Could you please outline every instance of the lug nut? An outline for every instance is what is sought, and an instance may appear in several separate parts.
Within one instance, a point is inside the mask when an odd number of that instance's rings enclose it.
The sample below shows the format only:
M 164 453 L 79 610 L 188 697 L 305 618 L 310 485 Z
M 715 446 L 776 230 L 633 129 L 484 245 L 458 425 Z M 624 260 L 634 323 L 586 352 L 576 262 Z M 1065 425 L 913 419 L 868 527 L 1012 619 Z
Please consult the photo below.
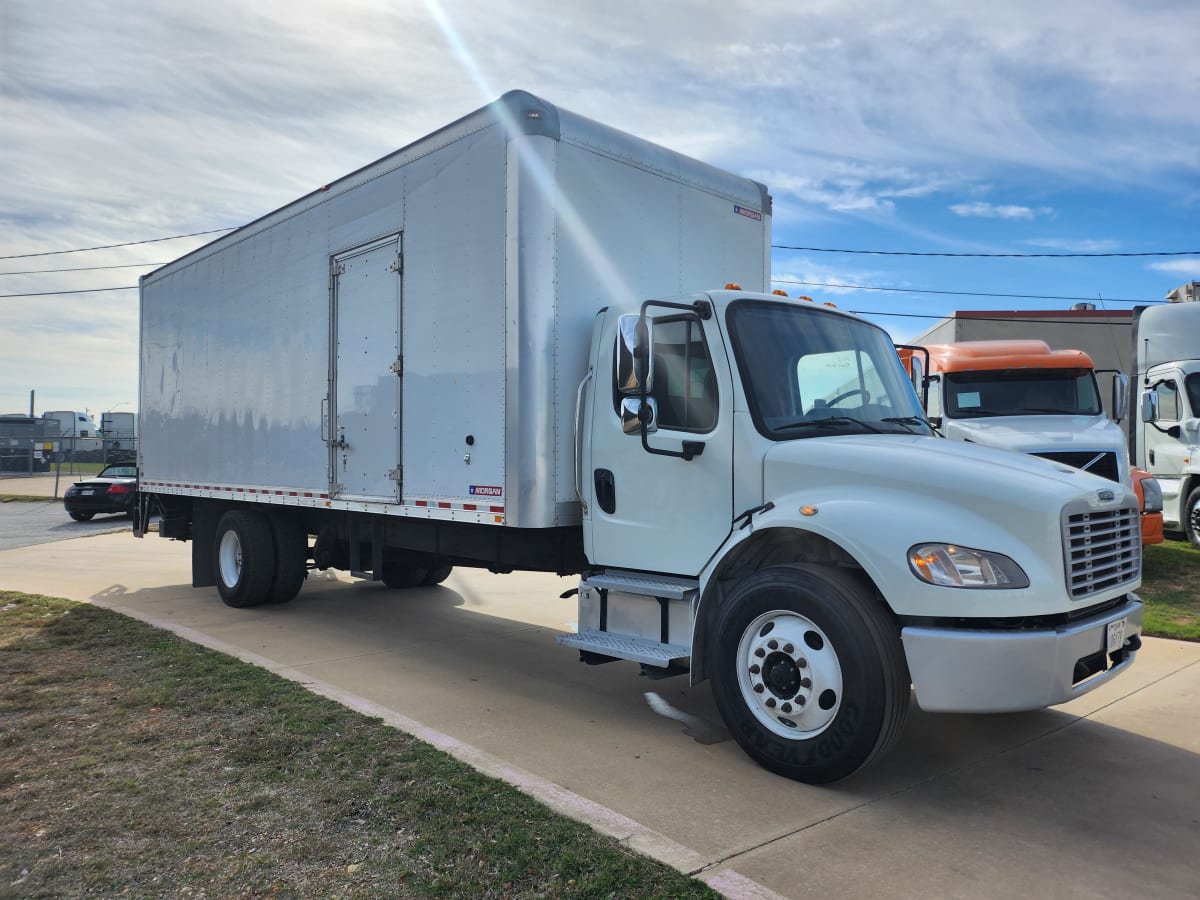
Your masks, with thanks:
M 766 706 L 769 708 L 773 708 L 776 706 L 776 702 L 774 698 L 768 698 L 766 701 Z
M 749 671 L 752 674 L 759 674 L 761 670 L 760 669 L 759 665 L 755 664 L 750 667 Z
M 803 707 L 806 702 L 806 698 L 802 696 L 798 696 L 793 699 L 797 707 Z
M 778 649 L 778 642 L 773 639 L 768 642 L 768 648 L 772 650 Z
M 781 705 L 781 711 L 785 713 L 789 713 L 792 711 L 792 707 L 790 703 L 786 702 Z
M 754 653 L 755 657 L 762 658 L 766 656 L 765 651 L 761 648 L 757 648 Z
M 801 657 L 796 660 L 796 664 L 798 668 L 807 668 L 807 662 L 805 658 Z
M 790 655 L 794 653 L 795 648 L 790 642 L 784 646 L 783 650 L 785 653 Z
M 757 693 L 761 693 L 765 690 L 764 685 L 760 683 L 761 684 L 755 684 L 753 689 Z
M 812 683 L 811 679 L 807 677 L 801 679 L 801 687 L 806 689 L 811 687 Z

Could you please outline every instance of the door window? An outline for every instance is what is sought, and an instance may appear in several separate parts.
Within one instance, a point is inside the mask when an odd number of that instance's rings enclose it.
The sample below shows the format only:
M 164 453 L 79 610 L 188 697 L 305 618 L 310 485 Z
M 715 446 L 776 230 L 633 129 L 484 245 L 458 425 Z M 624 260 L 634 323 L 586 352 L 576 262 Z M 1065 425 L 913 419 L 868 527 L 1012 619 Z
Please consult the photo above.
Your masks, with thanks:
M 700 323 L 692 317 L 674 320 L 655 320 L 653 334 L 653 389 L 650 395 L 657 401 L 657 423 L 660 428 L 698 432 L 712 431 L 717 422 L 717 386 L 712 360 L 707 348 Z
M 1167 380 L 1156 385 L 1154 391 L 1158 398 L 1159 419 L 1179 422 L 1180 416 L 1179 394 L 1177 384 L 1172 380 Z

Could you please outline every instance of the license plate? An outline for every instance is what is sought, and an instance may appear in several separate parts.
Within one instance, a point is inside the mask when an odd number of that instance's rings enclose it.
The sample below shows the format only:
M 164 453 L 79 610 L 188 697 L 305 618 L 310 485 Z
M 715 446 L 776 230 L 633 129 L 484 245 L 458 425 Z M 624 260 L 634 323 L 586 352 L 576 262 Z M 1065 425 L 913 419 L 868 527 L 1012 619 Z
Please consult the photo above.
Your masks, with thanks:
M 1122 619 L 1108 623 L 1107 628 L 1107 653 L 1113 653 L 1121 649 L 1125 642 L 1126 620 Z
M 80 490 L 80 494 L 84 496 L 89 496 L 94 494 L 94 490 L 90 489 Z

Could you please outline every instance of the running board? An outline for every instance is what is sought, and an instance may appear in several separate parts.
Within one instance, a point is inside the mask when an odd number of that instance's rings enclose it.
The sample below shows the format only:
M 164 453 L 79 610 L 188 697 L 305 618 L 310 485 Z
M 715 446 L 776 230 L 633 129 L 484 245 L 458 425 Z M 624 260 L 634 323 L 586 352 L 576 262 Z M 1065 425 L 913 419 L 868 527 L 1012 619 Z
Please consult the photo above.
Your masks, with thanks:
M 594 588 L 633 594 L 664 598 L 670 600 L 692 600 L 699 584 L 697 579 L 678 579 L 640 573 L 610 572 L 603 572 L 586 576 L 582 579 L 585 584 Z
M 579 633 L 560 635 L 557 639 L 558 644 L 594 654 L 633 661 L 660 668 L 664 668 L 679 660 L 687 659 L 690 655 L 690 648 L 681 645 L 660 643 L 625 635 L 617 635 L 583 628 Z

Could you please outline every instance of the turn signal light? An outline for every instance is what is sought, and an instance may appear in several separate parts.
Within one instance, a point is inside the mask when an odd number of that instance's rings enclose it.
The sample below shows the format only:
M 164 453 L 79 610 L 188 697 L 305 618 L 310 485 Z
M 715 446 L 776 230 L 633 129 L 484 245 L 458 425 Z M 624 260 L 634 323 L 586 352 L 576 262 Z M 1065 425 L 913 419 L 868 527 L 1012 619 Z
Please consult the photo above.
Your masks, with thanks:
M 731 282 L 725 284 L 725 290 L 742 290 L 740 284 Z

